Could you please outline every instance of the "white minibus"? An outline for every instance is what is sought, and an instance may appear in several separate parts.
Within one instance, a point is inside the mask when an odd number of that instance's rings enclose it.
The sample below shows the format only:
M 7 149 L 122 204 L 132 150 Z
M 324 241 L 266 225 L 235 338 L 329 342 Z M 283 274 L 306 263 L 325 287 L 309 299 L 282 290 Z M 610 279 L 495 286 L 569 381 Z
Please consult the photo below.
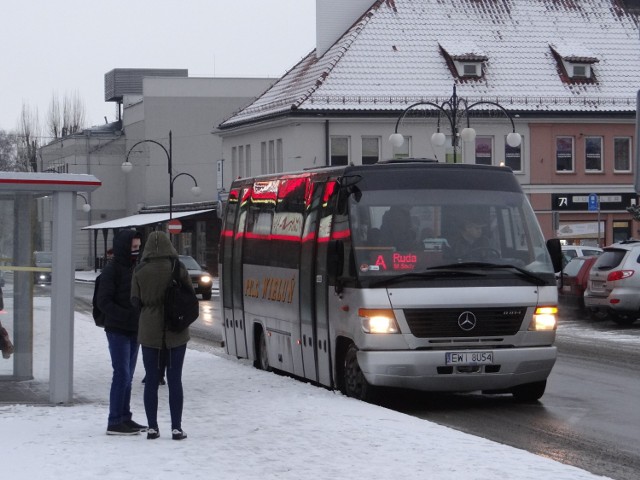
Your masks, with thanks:
M 554 274 L 561 269 L 560 243 L 556 238 L 545 241 L 535 215 L 513 172 L 505 167 L 440 163 L 433 161 L 405 159 L 367 165 L 330 167 L 235 180 L 231 187 L 224 211 L 220 251 L 221 290 L 225 343 L 228 354 L 252 360 L 259 369 L 274 369 L 341 391 L 352 397 L 370 401 L 385 386 L 427 391 L 509 393 L 518 400 L 533 401 L 541 398 L 556 358 L 557 288 Z

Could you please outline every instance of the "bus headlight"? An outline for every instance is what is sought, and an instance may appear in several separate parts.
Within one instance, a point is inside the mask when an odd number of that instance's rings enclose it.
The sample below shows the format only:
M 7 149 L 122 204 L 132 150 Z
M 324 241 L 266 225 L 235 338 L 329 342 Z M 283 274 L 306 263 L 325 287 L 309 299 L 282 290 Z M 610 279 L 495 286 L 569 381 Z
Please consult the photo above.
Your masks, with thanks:
M 399 329 L 392 309 L 366 309 L 360 308 L 358 312 L 361 322 L 363 331 L 366 333 L 377 334 L 399 333 Z
M 555 330 L 557 325 L 557 315 L 558 311 L 557 307 L 537 307 L 530 325 L 529 328 L 530 331 L 536 331 Z

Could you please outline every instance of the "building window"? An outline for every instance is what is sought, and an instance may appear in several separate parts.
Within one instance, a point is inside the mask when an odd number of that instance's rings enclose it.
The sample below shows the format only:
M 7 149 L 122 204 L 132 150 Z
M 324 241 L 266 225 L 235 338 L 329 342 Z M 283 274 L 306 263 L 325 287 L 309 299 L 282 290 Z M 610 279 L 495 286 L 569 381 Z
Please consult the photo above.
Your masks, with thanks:
M 593 137 L 589 136 L 585 138 L 585 170 L 588 172 L 603 172 L 602 159 L 602 150 L 603 142 L 602 137 Z
M 267 156 L 267 146 L 266 142 L 261 142 L 261 174 L 264 174 L 268 173 Z
M 244 146 L 239 146 L 238 149 L 238 174 L 241 178 L 245 176 L 245 163 L 244 150 Z
M 521 136 L 521 142 L 519 146 L 513 147 L 509 146 L 506 140 L 506 135 L 505 138 L 505 166 L 509 167 L 512 171 L 517 172 L 523 172 L 522 146 L 524 145 L 524 136 Z
M 349 137 L 330 137 L 330 165 L 348 165 L 349 161 Z
M 614 137 L 614 172 L 631 172 L 631 137 Z
M 276 169 L 275 160 L 275 142 L 272 140 L 269 141 L 268 162 L 268 173 L 275 173 Z
M 410 157 L 411 147 L 411 141 L 412 137 L 408 136 L 404 136 L 404 141 L 402 145 L 398 147 L 392 146 L 392 158 L 395 159 L 406 158 Z
M 284 170 L 283 159 L 283 144 L 282 139 L 277 139 L 276 142 L 276 164 L 277 172 L 283 172 Z
M 246 175 L 247 177 L 251 176 L 251 145 L 247 144 L 245 147 L 245 159 Z
M 493 165 L 493 137 L 476 137 L 475 144 L 475 163 L 485 165 Z
M 237 149 L 237 147 L 232 147 L 231 152 L 231 166 L 232 179 L 234 180 L 239 177 L 238 170 Z
M 556 171 L 561 172 L 574 172 L 574 137 L 556 137 Z
M 362 137 L 362 164 L 365 165 L 370 164 L 374 164 L 378 162 L 380 158 L 380 141 L 378 137 Z

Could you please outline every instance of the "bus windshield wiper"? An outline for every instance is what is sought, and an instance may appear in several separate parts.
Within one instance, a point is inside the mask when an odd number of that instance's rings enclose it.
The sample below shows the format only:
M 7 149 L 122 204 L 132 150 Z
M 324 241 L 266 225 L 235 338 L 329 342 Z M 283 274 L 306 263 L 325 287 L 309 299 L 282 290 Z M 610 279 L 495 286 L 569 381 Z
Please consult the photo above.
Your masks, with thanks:
M 460 269 L 464 270 L 469 269 L 479 269 L 483 270 L 498 269 L 511 269 L 515 270 L 523 277 L 532 284 L 540 286 L 548 284 L 549 283 L 539 276 L 527 270 L 512 264 L 500 264 L 481 262 L 465 262 L 461 263 L 447 264 L 428 268 L 427 271 L 437 271 L 441 269 L 447 270 L 452 269 Z
M 403 274 L 392 276 L 375 281 L 370 284 L 370 287 L 374 287 L 406 280 L 419 279 L 431 280 L 434 279 L 441 279 L 445 277 L 478 277 L 485 276 L 484 274 L 466 271 L 441 269 L 435 270 L 428 269 L 428 271 L 418 272 L 408 272 Z

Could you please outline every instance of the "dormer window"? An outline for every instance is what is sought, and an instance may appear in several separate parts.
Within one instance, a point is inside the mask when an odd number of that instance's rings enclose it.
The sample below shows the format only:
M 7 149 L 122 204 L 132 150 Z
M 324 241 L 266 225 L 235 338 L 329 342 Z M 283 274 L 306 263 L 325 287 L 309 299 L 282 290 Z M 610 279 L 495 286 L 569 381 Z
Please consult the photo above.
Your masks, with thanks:
M 455 61 L 454 63 L 457 69 L 460 76 L 469 77 L 477 77 L 481 76 L 481 64 L 478 62 L 471 63 L 467 62 L 464 63 Z
M 585 64 L 570 64 L 570 70 L 572 73 L 571 77 L 578 78 L 590 78 L 590 66 Z
M 595 83 L 595 77 L 592 66 L 600 60 L 583 46 L 575 43 L 564 43 L 562 44 L 550 44 L 551 51 L 559 66 L 561 72 L 567 81 Z
M 483 67 L 488 58 L 478 47 L 471 42 L 467 41 L 454 42 L 456 43 L 439 42 L 440 49 L 448 64 L 453 74 L 461 78 L 481 78 L 483 75 Z

